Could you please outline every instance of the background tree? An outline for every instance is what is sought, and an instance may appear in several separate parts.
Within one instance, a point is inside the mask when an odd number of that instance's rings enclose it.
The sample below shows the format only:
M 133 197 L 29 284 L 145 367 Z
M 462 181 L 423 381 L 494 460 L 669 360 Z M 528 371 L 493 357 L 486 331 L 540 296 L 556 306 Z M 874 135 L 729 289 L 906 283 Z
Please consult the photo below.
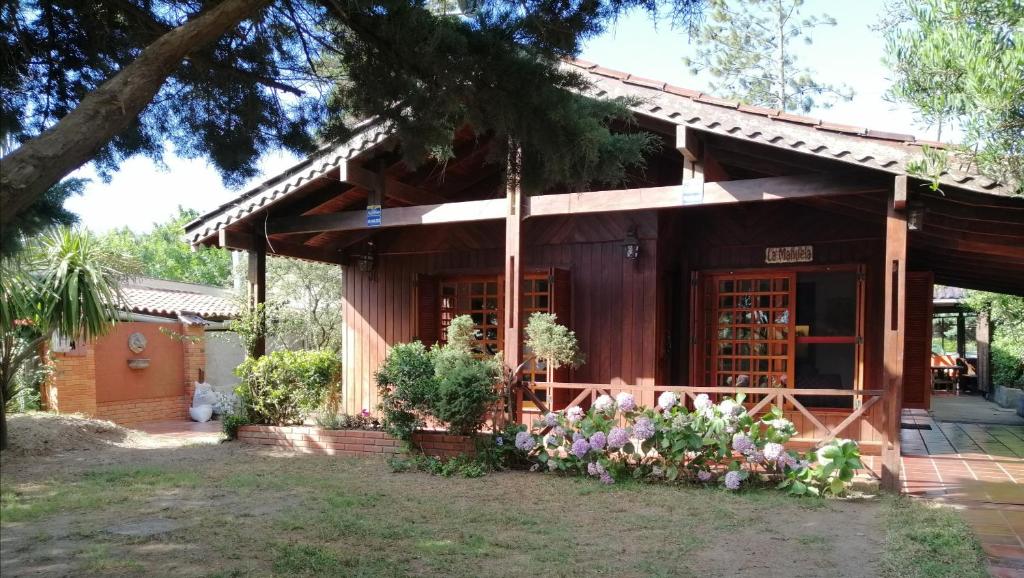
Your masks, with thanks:
M 6 398 L 15 375 L 23 366 L 36 358 L 39 346 L 56 332 L 75 341 L 87 341 L 106 332 L 115 321 L 117 308 L 121 300 L 118 284 L 123 274 L 107 264 L 118 262 L 119 257 L 112 254 L 89 233 L 65 228 L 51 231 L 35 239 L 18 259 L 6 258 L 0 261 L 0 395 L 4 396 L 0 404 L 0 449 L 7 448 Z
M 966 303 L 971 309 L 979 313 L 988 314 L 992 329 L 991 347 L 992 359 L 992 377 L 994 385 L 1000 385 L 1010 387 L 1024 387 L 1024 297 L 977 291 L 968 291 Z
M 620 178 L 626 166 L 639 163 L 650 140 L 639 134 L 612 134 L 608 125 L 629 115 L 623 102 L 594 103 L 571 92 L 584 84 L 581 76 L 560 66 L 559 59 L 576 54 L 582 41 L 601 32 L 606 24 L 634 6 L 654 11 L 668 5 L 678 19 L 689 17 L 702 0 L 596 0 L 584 3 L 555 0 L 481 0 L 470 13 L 449 11 L 419 0 L 96 0 L 12 1 L 1 5 L 0 36 L 5 56 L 0 63 L 0 131 L 23 144 L 4 157 L 0 183 L 0 227 L 8 224 L 65 175 L 92 159 L 102 171 L 113 169 L 124 158 L 141 153 L 159 159 L 167 139 L 183 157 L 206 156 L 232 186 L 256 174 L 256 159 L 268 149 L 282 147 L 301 153 L 351 134 L 354 119 L 374 117 L 393 126 L 404 144 L 407 160 L 418 161 L 429 155 L 446 157 L 453 132 L 468 122 L 480 132 L 519 139 L 529 160 L 526 184 Z
M 959 151 L 967 163 L 975 162 L 982 172 L 1016 186 L 1017 194 L 1024 194 L 1024 3 L 1020 0 L 896 0 L 890 7 L 884 29 L 887 42 L 886 60 L 895 75 L 890 97 L 912 105 L 926 125 L 938 127 L 940 132 L 948 128 L 960 130 L 964 145 Z
M 341 308 L 342 298 L 342 271 L 339 266 L 270 256 L 267 262 L 267 291 L 269 299 L 279 304 L 275 313 L 275 323 L 268 330 L 271 339 L 290 349 L 330 350 L 338 354 L 341 350 L 342 320 Z
M 829 107 L 835 99 L 851 100 L 854 92 L 846 86 L 821 83 L 815 79 L 815 72 L 800 65 L 794 43 L 812 44 L 811 31 L 822 26 L 835 26 L 835 19 L 825 14 L 803 18 L 799 15 L 803 0 L 711 0 L 709 16 L 699 29 L 696 57 L 683 59 L 694 75 L 705 70 L 711 74 L 710 90 L 718 96 L 740 100 L 745 103 L 788 111 L 808 111 L 816 107 Z
M 230 287 L 232 278 L 231 256 L 225 249 L 201 248 L 194 252 L 184 239 L 184 225 L 198 217 L 200 213 L 193 209 L 186 209 L 179 206 L 177 214 L 166 221 L 155 224 L 149 233 L 137 233 L 126 227 L 103 234 L 100 238 L 101 242 L 113 249 L 116 253 L 129 255 L 137 262 L 139 274 L 150 277 L 225 287 Z

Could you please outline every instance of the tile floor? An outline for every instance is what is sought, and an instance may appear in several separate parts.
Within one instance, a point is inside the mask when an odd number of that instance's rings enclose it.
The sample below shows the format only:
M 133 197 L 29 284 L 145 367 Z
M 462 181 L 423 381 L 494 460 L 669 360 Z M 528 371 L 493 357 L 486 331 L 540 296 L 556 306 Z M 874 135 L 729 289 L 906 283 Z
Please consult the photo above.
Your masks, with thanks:
M 1024 426 L 937 422 L 924 411 L 906 410 L 903 416 L 903 424 L 929 425 L 931 429 L 902 429 L 903 490 L 906 494 L 948 503 L 961 510 L 965 520 L 973 527 L 989 557 L 991 575 L 999 577 L 1024 577 L 1024 458 Z

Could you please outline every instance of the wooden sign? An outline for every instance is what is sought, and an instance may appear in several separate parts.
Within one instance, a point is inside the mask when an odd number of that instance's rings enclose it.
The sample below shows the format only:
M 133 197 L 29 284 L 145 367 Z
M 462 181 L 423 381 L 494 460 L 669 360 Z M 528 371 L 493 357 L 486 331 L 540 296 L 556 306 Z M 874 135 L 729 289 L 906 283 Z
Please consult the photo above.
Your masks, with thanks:
M 809 245 L 801 246 L 775 247 L 769 247 L 765 249 L 765 264 L 805 263 L 813 261 L 813 246 Z

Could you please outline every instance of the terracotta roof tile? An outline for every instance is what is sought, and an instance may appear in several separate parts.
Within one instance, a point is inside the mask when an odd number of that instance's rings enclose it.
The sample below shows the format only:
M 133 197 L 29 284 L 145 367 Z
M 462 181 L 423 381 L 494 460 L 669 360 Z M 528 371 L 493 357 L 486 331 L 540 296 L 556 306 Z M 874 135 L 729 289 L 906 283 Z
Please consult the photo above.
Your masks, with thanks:
M 195 292 L 179 291 L 146 287 L 125 287 L 122 291 L 126 301 L 128 310 L 135 313 L 165 316 L 176 316 L 183 313 L 193 313 L 205 318 L 216 319 L 232 318 L 238 314 L 238 308 L 232 299 L 226 297 Z
M 651 88 L 658 90 L 663 90 L 667 84 L 662 81 L 654 80 L 632 75 L 630 75 L 622 81 L 629 84 Z
M 897 141 L 906 142 L 914 142 L 916 138 L 912 135 L 875 130 L 871 129 L 866 129 L 865 136 L 876 139 Z
M 669 93 L 689 98 L 696 98 L 700 96 L 702 92 L 669 84 L 666 84 L 664 90 Z
M 619 80 L 623 80 L 629 76 L 628 73 L 606 68 L 600 66 L 596 66 L 588 70 L 592 73 L 612 78 Z
M 821 130 L 846 134 L 859 135 L 863 135 L 866 129 L 866 128 L 823 121 L 821 124 L 816 126 L 815 128 Z
M 753 105 L 743 104 L 739 104 L 738 110 L 749 113 L 762 115 L 770 117 L 778 116 L 781 111 L 775 109 Z
M 819 125 L 823 122 L 819 119 L 783 112 L 781 112 L 773 118 L 776 120 L 812 126 Z
M 721 98 L 701 93 L 698 97 L 693 98 L 696 101 L 717 106 L 736 109 L 739 105 L 739 101 Z

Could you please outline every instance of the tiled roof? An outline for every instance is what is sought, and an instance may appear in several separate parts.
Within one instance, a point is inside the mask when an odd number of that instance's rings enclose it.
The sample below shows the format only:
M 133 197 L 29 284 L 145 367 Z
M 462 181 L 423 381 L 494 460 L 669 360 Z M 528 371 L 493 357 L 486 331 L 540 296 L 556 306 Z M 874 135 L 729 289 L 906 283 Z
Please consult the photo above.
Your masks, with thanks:
M 235 317 L 238 312 L 238 307 L 228 291 L 214 287 L 149 279 L 134 279 L 121 288 L 128 311 L 135 313 L 171 317 L 177 317 L 184 314 L 194 314 L 207 319 L 225 319 Z
M 580 60 L 572 60 L 564 65 L 584 74 L 592 85 L 590 94 L 598 98 L 623 96 L 641 99 L 641 103 L 632 107 L 635 112 L 701 130 L 897 174 L 906 174 L 908 161 L 920 158 L 922 146 L 945 148 L 945 143 L 917 139 L 909 135 L 839 124 L 762 107 L 744 105 L 736 101 L 719 98 L 696 91 L 606 68 Z M 940 179 L 944 184 L 984 193 L 1006 195 L 1011 193 L 1009 187 L 992 179 L 974 172 L 946 171 Z
M 384 140 L 390 135 L 390 130 L 382 125 L 365 122 L 357 128 L 357 134 L 348 141 L 338 146 L 325 148 L 304 161 L 231 201 L 185 225 L 187 242 L 195 243 L 213 235 L 233 222 L 243 218 L 249 214 L 274 203 L 298 188 L 338 167 L 343 163 Z
M 966 290 L 961 288 L 939 285 L 935 285 L 933 289 L 933 300 L 949 300 L 962 301 L 966 296 Z
M 585 75 L 592 85 L 588 93 L 597 98 L 622 96 L 640 99 L 641 103 L 632 107 L 636 113 L 704 131 L 896 174 L 906 174 L 908 161 L 920 158 L 923 145 L 942 149 L 948 144 L 918 139 L 909 135 L 834 123 L 757 106 L 751 106 L 662 82 L 608 69 L 580 60 L 572 60 L 563 64 Z M 189 243 L 198 243 L 212 236 L 235 221 L 276 202 L 290 193 L 385 140 L 390 134 L 389 128 L 369 119 L 358 126 L 356 136 L 341 145 L 325 149 L 301 163 L 186 225 L 186 237 Z M 939 178 L 944 184 L 978 192 L 999 195 L 1012 195 L 1010 187 L 977 173 L 948 171 Z

